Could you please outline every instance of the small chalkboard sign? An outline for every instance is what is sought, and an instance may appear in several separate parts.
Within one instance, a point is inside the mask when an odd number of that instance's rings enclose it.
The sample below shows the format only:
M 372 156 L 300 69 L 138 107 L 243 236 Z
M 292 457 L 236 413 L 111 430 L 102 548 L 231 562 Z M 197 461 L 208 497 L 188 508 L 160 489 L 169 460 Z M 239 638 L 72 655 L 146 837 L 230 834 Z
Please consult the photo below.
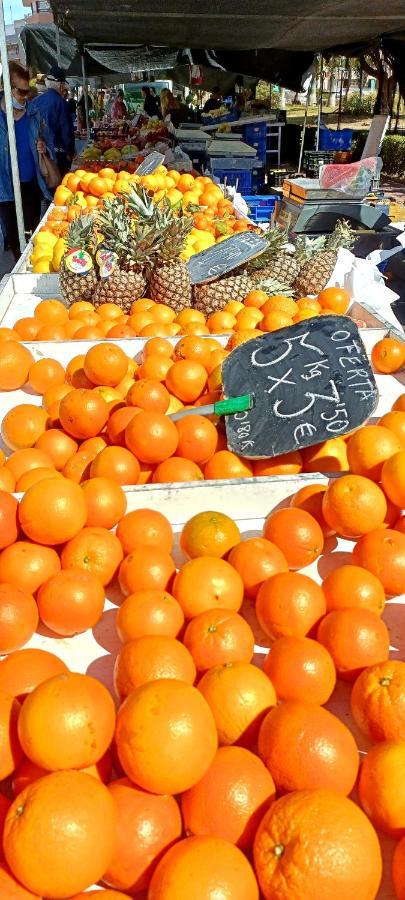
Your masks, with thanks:
M 164 155 L 156 151 L 152 151 L 143 161 L 137 168 L 135 174 L 142 176 L 149 174 L 151 174 L 162 164 L 164 159 Z
M 258 234 L 246 231 L 242 232 L 191 257 L 188 262 L 188 271 L 193 285 L 206 283 L 217 279 L 262 253 L 268 248 L 268 242 Z
M 378 392 L 373 373 L 356 325 L 349 318 L 331 315 L 308 320 L 249 341 L 236 348 L 223 362 L 222 371 L 224 394 L 226 398 L 249 394 L 253 395 L 253 408 L 225 417 L 228 448 L 243 457 L 256 459 L 276 456 L 283 453 L 310 446 L 347 433 L 363 424 L 375 410 L 378 400 Z

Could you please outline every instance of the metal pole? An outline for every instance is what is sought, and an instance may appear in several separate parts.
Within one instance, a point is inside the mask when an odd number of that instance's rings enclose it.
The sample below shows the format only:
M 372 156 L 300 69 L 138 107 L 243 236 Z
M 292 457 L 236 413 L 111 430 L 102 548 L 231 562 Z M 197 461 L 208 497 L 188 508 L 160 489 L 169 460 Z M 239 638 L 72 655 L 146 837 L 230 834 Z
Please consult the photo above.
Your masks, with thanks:
M 82 70 L 83 86 L 84 97 L 85 103 L 85 110 L 86 122 L 87 136 L 88 142 L 90 139 L 90 125 L 89 114 L 88 93 L 86 77 L 85 64 L 85 57 L 83 52 L 81 55 Z
M 304 145 L 309 104 L 314 81 L 316 74 L 314 73 L 311 80 L 307 93 L 305 109 L 303 126 L 301 140 L 299 160 L 298 169 L 298 173 L 301 173 L 301 168 L 303 155 Z
M 323 88 L 323 53 L 320 56 L 320 89 L 318 111 L 317 129 L 316 140 L 316 149 L 318 152 L 319 146 L 319 142 L 320 128 L 322 112 Z
M 56 46 L 57 62 L 59 67 L 61 67 L 61 51 L 60 36 L 60 32 L 59 27 L 56 23 Z
M 4 11 L 4 7 L 3 0 L 0 0 L 0 53 L 3 75 L 4 95 L 6 112 L 9 144 L 16 213 L 21 255 L 23 253 L 26 246 L 25 232 L 18 163 L 14 121 L 11 88 L 8 65 Z

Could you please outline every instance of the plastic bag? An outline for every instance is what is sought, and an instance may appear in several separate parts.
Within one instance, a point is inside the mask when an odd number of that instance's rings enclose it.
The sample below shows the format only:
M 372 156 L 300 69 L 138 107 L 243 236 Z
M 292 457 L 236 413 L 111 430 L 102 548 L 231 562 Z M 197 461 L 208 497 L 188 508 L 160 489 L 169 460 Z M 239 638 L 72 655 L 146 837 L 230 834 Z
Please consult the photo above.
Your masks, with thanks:
M 369 191 L 372 179 L 377 177 L 381 171 L 382 165 L 382 161 L 380 157 L 371 157 L 355 163 L 341 165 L 337 164 L 327 164 L 320 167 L 319 179 L 320 187 L 326 190 L 332 190 L 341 192 L 351 197 L 364 198 Z
M 190 173 L 193 167 L 191 158 L 178 146 L 173 149 L 169 149 L 165 155 L 164 164 L 168 169 L 172 169 L 183 172 Z

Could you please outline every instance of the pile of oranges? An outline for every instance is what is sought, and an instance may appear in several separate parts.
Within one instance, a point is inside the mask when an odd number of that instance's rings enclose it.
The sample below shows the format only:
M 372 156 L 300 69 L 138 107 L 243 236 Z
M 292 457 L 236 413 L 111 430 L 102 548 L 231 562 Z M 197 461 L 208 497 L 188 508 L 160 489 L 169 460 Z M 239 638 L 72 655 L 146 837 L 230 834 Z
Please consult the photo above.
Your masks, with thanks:
M 42 357 L 35 362 L 27 346 L 14 340 L 12 333 L 0 342 L 0 391 L 26 390 L 26 402 L 15 405 L 3 416 L 0 434 L 11 455 L 0 460 L 0 489 L 24 493 L 34 482 L 53 476 L 81 483 L 93 478 L 108 478 L 121 485 L 135 485 L 299 474 L 303 472 L 351 472 L 368 476 L 380 471 L 382 463 L 405 448 L 405 395 L 400 396 L 389 413 L 376 425 L 367 426 L 346 437 L 337 437 L 303 450 L 296 450 L 273 458 L 250 461 L 228 451 L 223 421 L 199 415 L 199 407 L 217 402 L 222 396 L 222 363 L 231 350 L 222 347 L 216 338 L 190 334 L 182 337 L 174 347 L 166 338 L 153 337 L 148 340 L 136 363 L 115 343 L 108 341 L 93 344 L 87 352 L 73 357 L 65 367 L 52 357 Z M 377 371 L 394 372 L 405 362 L 405 349 L 399 341 L 386 337 L 374 347 L 372 356 Z M 54 311 L 67 310 L 57 301 L 42 301 L 37 310 L 36 324 Z M 169 416 L 184 409 L 191 413 L 174 423 Z M 399 515 L 398 509 L 389 508 L 390 523 Z M 41 406 L 29 402 L 33 394 L 42 398 Z M 81 327 L 82 336 L 90 336 L 91 328 Z M 52 330 L 56 327 L 43 325 L 40 332 Z
M 223 310 L 215 312 L 206 317 L 203 312 L 192 308 L 186 308 L 176 315 L 175 311 L 164 304 L 157 303 L 148 298 L 141 298 L 134 301 L 129 314 L 125 314 L 115 303 L 105 303 L 96 309 L 89 301 L 80 301 L 73 303 L 69 310 L 57 299 L 40 302 L 32 315 L 19 318 L 11 329 L 0 327 L 0 341 L 5 338 L 25 341 L 98 340 L 105 338 L 158 337 L 175 337 L 179 335 L 210 335 L 233 334 L 231 348 L 248 339 L 322 315 L 346 314 L 350 301 L 348 293 L 344 289 L 330 287 L 322 291 L 317 298 L 305 297 L 295 301 L 284 295 L 269 296 L 262 290 L 251 290 L 243 301 L 229 301 Z M 39 267 L 43 261 L 46 269 L 50 264 L 47 254 L 52 252 L 56 266 L 60 264 L 62 249 L 44 236 L 37 249 Z
M 126 510 L 126 495 L 113 476 L 99 475 L 81 485 L 61 476 L 32 482 L 20 501 L 0 490 L 0 667 L 0 831 L 4 856 L 0 864 L 0 896 L 6 900 L 88 900 L 87 889 L 101 883 L 100 900 L 128 900 L 135 895 L 150 900 L 260 900 L 301 898 L 359 895 L 364 900 L 376 899 L 383 871 L 378 833 L 396 839 L 392 870 L 396 898 L 403 900 L 405 872 L 405 814 L 403 801 L 405 661 L 389 659 L 390 635 L 385 619 L 387 599 L 405 592 L 405 530 L 399 509 L 405 505 L 405 450 L 397 450 L 395 433 L 377 425 L 372 440 L 349 449 L 355 471 L 327 484 L 309 484 L 291 497 L 289 505 L 271 512 L 257 535 L 244 538 L 233 518 L 214 510 L 197 513 L 181 527 L 175 567 L 173 530 L 165 515 L 150 509 Z M 96 626 L 103 616 L 107 586 L 114 586 L 115 626 L 119 641 L 111 692 L 91 674 L 73 672 L 52 652 L 25 647 L 40 624 L 65 640 Z M 345 686 L 364 757 L 359 771 L 359 748 L 349 727 L 324 706 Z M 340 556 L 325 575 L 326 551 L 338 536 L 352 542 L 343 565 Z M 86 357 L 85 370 L 96 375 L 98 354 Z M 324 575 L 319 585 L 306 568 L 314 563 Z M 72 407 L 66 420 L 76 433 L 80 429 Z M 347 797 L 358 784 L 358 806 Z M 259 665 L 253 664 L 254 646 L 261 651 Z

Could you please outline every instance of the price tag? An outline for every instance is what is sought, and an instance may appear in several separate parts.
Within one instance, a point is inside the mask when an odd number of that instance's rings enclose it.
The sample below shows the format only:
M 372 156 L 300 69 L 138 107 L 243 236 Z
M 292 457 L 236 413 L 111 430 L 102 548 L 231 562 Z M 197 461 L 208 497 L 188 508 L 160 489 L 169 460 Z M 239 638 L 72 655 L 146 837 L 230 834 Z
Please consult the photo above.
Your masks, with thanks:
M 141 176 L 151 174 L 162 164 L 164 159 L 164 155 L 156 151 L 152 151 L 143 161 L 137 168 L 135 174 Z
M 245 231 L 235 235 L 191 257 L 188 262 L 188 271 L 193 285 L 203 284 L 217 279 L 223 276 L 264 252 L 268 247 L 268 241 L 254 232 Z

